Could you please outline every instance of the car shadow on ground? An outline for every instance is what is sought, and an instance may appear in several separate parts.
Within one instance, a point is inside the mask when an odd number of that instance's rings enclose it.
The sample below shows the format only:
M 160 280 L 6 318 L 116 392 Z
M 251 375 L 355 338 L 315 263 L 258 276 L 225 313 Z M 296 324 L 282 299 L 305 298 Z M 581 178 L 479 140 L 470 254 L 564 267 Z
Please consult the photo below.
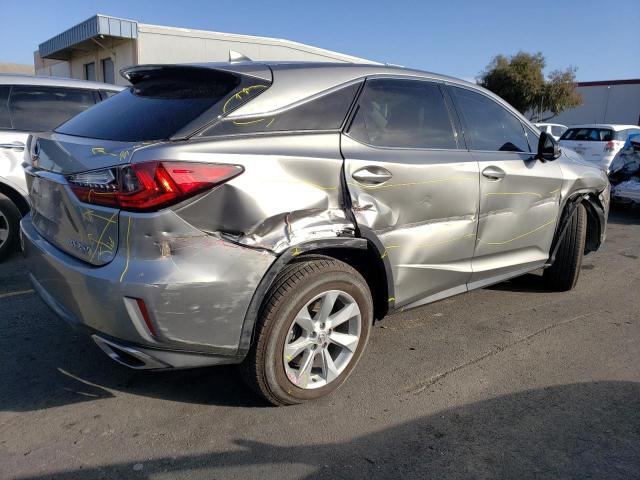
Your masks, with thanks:
M 297 464 L 307 473 L 301 476 L 308 479 L 346 478 L 639 478 L 640 469 L 640 383 L 616 381 L 562 385 L 516 393 L 462 406 L 342 442 L 282 446 L 243 440 L 240 431 L 235 442 L 237 449 L 101 465 L 96 467 L 51 472 L 46 475 L 20 478 L 55 478 L 60 480 L 110 478 L 127 478 L 131 479 L 182 476 L 193 478 L 216 478 L 230 472 L 242 478 L 244 471 L 262 478 L 285 478 L 287 469 Z

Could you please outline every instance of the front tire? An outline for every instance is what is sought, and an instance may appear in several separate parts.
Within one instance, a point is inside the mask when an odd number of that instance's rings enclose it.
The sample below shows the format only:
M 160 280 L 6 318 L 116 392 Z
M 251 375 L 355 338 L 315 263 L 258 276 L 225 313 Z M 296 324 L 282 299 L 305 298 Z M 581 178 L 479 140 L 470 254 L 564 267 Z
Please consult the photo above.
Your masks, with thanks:
M 544 270 L 543 275 L 544 280 L 548 287 L 556 291 L 568 291 L 574 288 L 578 280 L 585 248 L 587 220 L 587 214 L 584 206 L 580 204 L 573 213 L 570 219 L 564 236 L 559 246 L 553 265 Z
M 371 295 L 366 282 L 356 270 L 344 263 L 330 257 L 317 256 L 307 259 L 299 259 L 284 269 L 266 296 L 257 324 L 254 345 L 242 365 L 243 376 L 248 385 L 273 405 L 289 405 L 317 399 L 327 395 L 342 385 L 357 363 L 367 343 L 373 318 L 373 305 Z
M 7 197 L 1 194 L 0 195 L 0 261 L 16 249 L 18 244 L 19 236 L 19 225 L 21 217 L 20 212 L 13 202 Z

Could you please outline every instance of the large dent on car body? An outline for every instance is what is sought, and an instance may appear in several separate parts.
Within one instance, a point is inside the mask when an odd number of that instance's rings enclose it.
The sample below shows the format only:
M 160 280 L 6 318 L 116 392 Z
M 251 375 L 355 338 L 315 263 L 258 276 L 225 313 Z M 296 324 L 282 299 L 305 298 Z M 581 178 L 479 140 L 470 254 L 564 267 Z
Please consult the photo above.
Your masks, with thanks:
M 115 262 L 113 268 L 117 268 L 119 284 L 126 285 L 127 295 L 144 299 L 163 343 L 185 348 L 190 346 L 208 347 L 227 352 L 237 349 L 244 317 L 252 296 L 264 274 L 275 260 L 275 255 L 267 251 L 248 248 L 228 241 L 217 234 L 208 234 L 196 228 L 170 210 L 151 215 L 121 212 L 120 250 L 119 263 Z
M 183 145 L 178 153 L 165 153 L 173 159 L 177 154 L 181 160 L 242 165 L 244 173 L 176 211 L 178 215 L 201 230 L 219 235 L 227 241 L 253 248 L 265 249 L 277 254 L 305 242 L 338 237 L 354 237 L 356 229 L 342 206 L 340 182 L 342 167 L 338 134 L 310 134 L 209 141 Z

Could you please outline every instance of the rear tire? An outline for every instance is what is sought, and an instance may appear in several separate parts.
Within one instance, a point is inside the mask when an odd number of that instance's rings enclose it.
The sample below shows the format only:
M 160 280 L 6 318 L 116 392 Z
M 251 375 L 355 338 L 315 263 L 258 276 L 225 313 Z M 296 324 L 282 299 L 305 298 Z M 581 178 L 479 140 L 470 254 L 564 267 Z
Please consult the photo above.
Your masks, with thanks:
M 579 277 L 585 246 L 586 237 L 587 217 L 586 211 L 584 205 L 579 205 L 570 218 L 565 234 L 559 246 L 553 265 L 544 270 L 543 277 L 546 284 L 550 289 L 557 291 L 568 291 L 574 288 Z
M 11 253 L 17 248 L 19 237 L 19 225 L 21 217 L 20 211 L 10 199 L 0 193 L 0 261 L 2 261 L 5 257 Z
M 250 387 L 269 402 L 276 406 L 296 404 L 326 396 L 342 385 L 356 365 L 367 343 L 373 318 L 373 305 L 370 291 L 364 278 L 352 267 L 331 257 L 315 256 L 297 260 L 283 270 L 266 296 L 258 320 L 253 344 L 249 354 L 241 366 L 244 379 Z M 300 353 L 295 352 L 299 345 Z

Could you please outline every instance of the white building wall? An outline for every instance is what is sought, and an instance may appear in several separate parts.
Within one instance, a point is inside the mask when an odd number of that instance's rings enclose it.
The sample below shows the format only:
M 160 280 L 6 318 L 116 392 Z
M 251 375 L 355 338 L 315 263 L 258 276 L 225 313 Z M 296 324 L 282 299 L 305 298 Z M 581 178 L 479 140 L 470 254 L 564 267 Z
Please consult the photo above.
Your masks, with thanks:
M 291 61 L 333 61 L 367 63 L 376 63 L 367 60 L 287 40 L 186 29 L 142 24 L 138 24 L 138 64 L 159 63 L 222 62 L 229 60 L 229 50 L 237 51 L 256 61 L 278 60 Z

